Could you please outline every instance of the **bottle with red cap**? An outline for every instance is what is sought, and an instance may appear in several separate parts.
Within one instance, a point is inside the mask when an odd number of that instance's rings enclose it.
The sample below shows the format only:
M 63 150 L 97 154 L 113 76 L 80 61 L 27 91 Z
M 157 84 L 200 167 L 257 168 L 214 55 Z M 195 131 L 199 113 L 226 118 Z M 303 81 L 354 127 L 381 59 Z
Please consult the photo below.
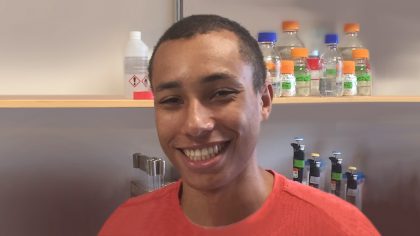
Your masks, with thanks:
M 356 49 L 352 51 L 352 55 L 355 62 L 355 72 L 357 79 L 357 95 L 362 96 L 370 96 L 372 92 L 372 78 L 370 69 L 369 56 L 369 51 L 366 49 Z
M 358 33 L 360 30 L 360 25 L 357 23 L 346 23 L 344 26 L 344 32 L 345 34 L 341 41 L 340 46 L 339 44 L 339 49 L 342 55 L 344 60 L 352 60 L 352 50 L 360 48 L 364 48 L 363 44 L 359 38 Z
M 280 37 L 279 41 L 277 42 L 276 49 L 282 59 L 290 60 L 292 59 L 291 54 L 291 49 L 296 47 L 300 47 L 301 48 L 305 47 L 298 35 L 299 26 L 299 22 L 295 21 L 283 21 L 282 23 L 282 27 L 283 33 Z
M 291 54 L 294 61 L 294 73 L 296 80 L 296 95 L 299 96 L 309 96 L 310 94 L 310 86 L 311 80 L 310 75 L 307 64 L 308 50 L 307 48 L 300 48 L 296 47 L 296 48 L 291 49 Z
M 295 96 L 296 94 L 296 79 L 294 75 L 294 62 L 290 60 L 284 60 L 282 61 L 281 72 L 281 85 L 282 89 L 281 94 L 286 97 Z
M 310 95 L 313 96 L 320 96 L 319 87 L 319 83 L 322 71 L 321 68 L 321 63 L 320 59 L 319 52 L 318 50 L 313 50 L 307 59 L 307 61 L 310 73 L 311 82 Z

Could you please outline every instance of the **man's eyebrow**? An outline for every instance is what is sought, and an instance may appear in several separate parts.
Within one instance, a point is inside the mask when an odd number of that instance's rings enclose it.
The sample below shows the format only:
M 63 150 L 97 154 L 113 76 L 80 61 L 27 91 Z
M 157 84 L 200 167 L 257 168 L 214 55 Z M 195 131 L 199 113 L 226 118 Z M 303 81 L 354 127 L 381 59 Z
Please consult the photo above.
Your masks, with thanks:
M 233 79 L 235 76 L 231 74 L 227 73 L 215 73 L 204 77 L 201 81 L 201 83 L 205 84 L 219 80 L 222 80 Z
M 159 84 L 156 88 L 156 92 L 158 92 L 168 89 L 172 89 L 179 88 L 181 87 L 181 83 L 178 81 L 169 81 L 171 82 L 167 82 Z

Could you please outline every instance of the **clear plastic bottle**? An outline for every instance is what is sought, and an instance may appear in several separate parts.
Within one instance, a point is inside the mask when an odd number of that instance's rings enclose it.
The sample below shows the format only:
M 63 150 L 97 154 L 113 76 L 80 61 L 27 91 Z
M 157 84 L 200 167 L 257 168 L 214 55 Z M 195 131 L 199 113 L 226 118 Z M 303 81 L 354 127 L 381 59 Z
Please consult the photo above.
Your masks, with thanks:
M 343 95 L 346 96 L 353 96 L 357 95 L 357 78 L 355 74 L 355 62 L 353 61 L 344 61 L 343 64 Z
M 357 95 L 362 96 L 370 96 L 372 93 L 372 78 L 370 69 L 369 56 L 369 51 L 366 49 L 356 49 L 352 51 L 353 58 L 355 61 L 355 74 L 357 78 Z
M 148 64 L 148 48 L 145 43 L 141 39 L 141 31 L 131 31 L 130 33 L 128 42 L 126 46 L 124 61 L 124 77 L 125 97 L 131 99 L 148 99 L 152 98 L 149 79 L 147 70 Z
M 281 36 L 279 41 L 277 42 L 276 49 L 280 56 L 283 60 L 292 60 L 291 53 L 291 49 L 296 47 L 300 47 L 301 48 L 305 47 L 298 35 L 299 25 L 300 24 L 296 21 L 283 21 L 282 24 L 282 28 L 283 32 Z
M 281 86 L 280 75 L 281 61 L 274 47 L 275 43 L 277 40 L 277 34 L 274 32 L 259 32 L 258 35 L 258 41 L 263 55 L 267 70 L 267 76 L 268 82 L 272 84 L 273 90 L 273 97 L 281 97 Z
M 290 60 L 284 60 L 282 61 L 281 72 L 281 86 L 282 88 L 281 95 L 285 97 L 295 96 L 296 94 L 296 80 L 294 74 L 294 62 Z
M 313 50 L 309 56 L 307 60 L 308 65 L 310 70 L 311 82 L 311 87 L 310 92 L 311 96 L 320 96 L 319 89 L 319 83 L 321 75 L 321 63 L 318 50 Z
M 296 80 L 296 95 L 299 96 L 309 96 L 310 94 L 311 79 L 308 66 L 307 64 L 308 50 L 307 48 L 292 48 L 291 51 L 292 58 L 294 59 L 294 73 Z
M 328 34 L 324 36 L 327 47 L 326 51 L 322 54 L 321 58 L 322 68 L 322 75 L 321 75 L 319 88 L 321 96 L 342 96 L 343 94 L 342 66 L 342 57 L 340 53 L 337 49 L 338 39 L 338 34 Z
M 339 46 L 339 49 L 342 55 L 344 60 L 352 60 L 352 51 L 355 49 L 360 48 L 364 48 L 364 47 L 361 41 L 358 36 L 358 32 L 360 31 L 360 25 L 357 23 L 346 23 L 344 26 L 344 30 L 345 34 Z

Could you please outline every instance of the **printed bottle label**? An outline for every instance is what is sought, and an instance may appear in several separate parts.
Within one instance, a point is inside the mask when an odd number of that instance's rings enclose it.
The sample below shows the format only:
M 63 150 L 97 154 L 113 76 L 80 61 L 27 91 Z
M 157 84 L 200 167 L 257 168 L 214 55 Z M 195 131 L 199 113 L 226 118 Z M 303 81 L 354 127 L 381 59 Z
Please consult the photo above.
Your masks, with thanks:
M 336 181 L 332 180 L 330 185 L 331 191 L 336 191 Z
M 287 82 L 282 82 L 282 89 L 287 90 L 293 89 L 292 88 L 292 83 L 290 82 L 285 81 Z
M 332 172 L 331 175 L 331 179 L 339 181 L 342 180 L 342 174 L 340 173 Z
M 327 76 L 336 77 L 337 73 L 337 70 L 335 69 L 326 69 L 326 74 Z
M 344 85 L 344 89 L 349 89 L 350 91 L 353 87 L 353 82 L 344 82 L 343 87 Z
M 349 196 L 356 197 L 356 196 L 358 192 L 358 190 L 356 189 L 349 189 L 351 188 L 347 189 L 347 196 Z
M 357 78 L 357 81 L 369 81 L 371 80 L 371 76 L 368 71 L 366 66 L 364 65 L 359 65 L 355 67 L 356 74 Z
M 299 177 L 298 175 L 299 171 L 299 169 L 295 168 L 293 168 L 293 178 L 295 179 Z
M 304 160 L 294 160 L 293 165 L 293 167 L 300 168 L 304 168 L 305 163 Z
M 320 177 L 310 176 L 310 183 L 313 184 L 317 184 L 317 186 L 320 182 Z

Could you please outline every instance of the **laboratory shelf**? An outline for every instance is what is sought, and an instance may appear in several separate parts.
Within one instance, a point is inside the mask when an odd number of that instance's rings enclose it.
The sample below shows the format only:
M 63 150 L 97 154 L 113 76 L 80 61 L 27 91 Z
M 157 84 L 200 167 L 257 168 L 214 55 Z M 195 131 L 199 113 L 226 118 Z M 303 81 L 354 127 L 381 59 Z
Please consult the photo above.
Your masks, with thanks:
M 125 99 L 120 96 L 0 96 L 0 108 L 149 108 L 153 107 L 153 100 L 135 100 Z M 353 97 L 289 97 L 273 98 L 273 105 L 290 104 L 320 104 L 343 103 L 420 103 L 420 96 L 357 96 Z

